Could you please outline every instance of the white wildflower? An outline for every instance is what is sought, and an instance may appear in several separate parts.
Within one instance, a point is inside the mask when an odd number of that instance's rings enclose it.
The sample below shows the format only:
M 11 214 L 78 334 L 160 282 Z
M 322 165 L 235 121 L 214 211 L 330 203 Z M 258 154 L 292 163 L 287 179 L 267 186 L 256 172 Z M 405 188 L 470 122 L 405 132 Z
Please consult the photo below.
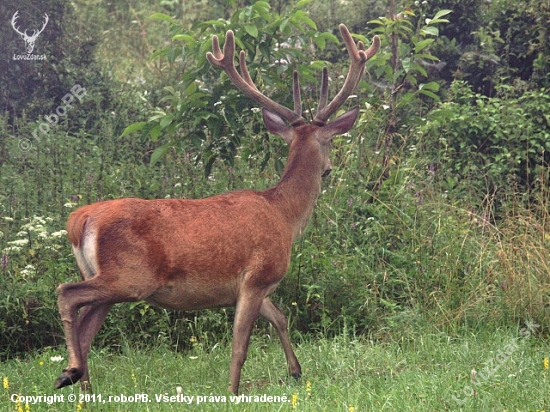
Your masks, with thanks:
M 61 231 L 52 232 L 51 235 L 52 238 L 58 238 L 66 235 L 67 233 L 67 231 L 65 230 L 59 230 Z
M 5 254 L 10 254 L 10 252 L 13 252 L 13 254 L 17 254 L 17 253 L 21 252 L 21 247 L 17 246 L 12 246 L 10 247 L 5 248 L 1 251 Z
M 30 241 L 26 238 L 22 238 L 24 239 L 18 239 L 13 241 L 7 242 L 8 245 L 19 246 L 23 246 L 28 244 L 29 242 Z

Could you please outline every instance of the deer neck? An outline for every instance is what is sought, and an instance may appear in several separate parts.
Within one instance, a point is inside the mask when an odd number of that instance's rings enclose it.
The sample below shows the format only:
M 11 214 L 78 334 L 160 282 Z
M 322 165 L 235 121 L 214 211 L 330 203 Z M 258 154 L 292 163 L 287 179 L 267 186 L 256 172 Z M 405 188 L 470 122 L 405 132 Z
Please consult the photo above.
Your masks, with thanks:
M 303 233 L 312 214 L 315 204 L 320 193 L 323 169 L 323 164 L 317 143 L 301 144 L 294 142 L 290 149 L 287 162 L 281 180 L 273 187 L 266 192 L 268 200 L 279 209 L 287 222 L 291 225 L 293 234 L 293 241 Z

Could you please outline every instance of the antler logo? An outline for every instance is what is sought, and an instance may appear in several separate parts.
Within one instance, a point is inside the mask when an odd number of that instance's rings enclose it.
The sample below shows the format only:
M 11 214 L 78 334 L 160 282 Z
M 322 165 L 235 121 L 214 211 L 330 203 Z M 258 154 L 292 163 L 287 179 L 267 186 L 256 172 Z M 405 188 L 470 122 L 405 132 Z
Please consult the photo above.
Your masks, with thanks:
M 18 29 L 20 28 L 16 26 L 16 21 L 18 18 L 18 11 L 16 11 L 13 16 L 11 22 L 13 29 L 22 37 L 25 42 L 25 45 L 27 53 L 30 54 L 32 53 L 34 49 L 35 43 L 38 37 L 42 32 L 46 26 L 49 20 L 48 14 L 44 13 L 44 21 L 42 26 L 40 30 L 32 29 L 27 29 L 23 32 Z M 27 32 L 32 30 L 32 35 L 28 35 Z

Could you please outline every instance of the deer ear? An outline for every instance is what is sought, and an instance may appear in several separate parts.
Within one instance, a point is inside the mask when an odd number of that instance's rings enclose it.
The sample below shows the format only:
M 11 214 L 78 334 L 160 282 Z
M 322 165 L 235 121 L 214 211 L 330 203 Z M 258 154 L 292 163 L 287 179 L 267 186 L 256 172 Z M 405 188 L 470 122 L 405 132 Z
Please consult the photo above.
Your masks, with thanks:
M 334 136 L 343 134 L 348 132 L 353 126 L 358 116 L 359 112 L 359 106 L 356 107 L 335 119 L 324 126 L 319 130 L 319 139 L 327 142 L 333 138 Z
M 279 136 L 283 138 L 288 145 L 290 145 L 294 137 L 293 131 L 292 127 L 288 126 L 281 117 L 264 108 L 262 111 L 264 123 L 268 130 L 270 132 Z

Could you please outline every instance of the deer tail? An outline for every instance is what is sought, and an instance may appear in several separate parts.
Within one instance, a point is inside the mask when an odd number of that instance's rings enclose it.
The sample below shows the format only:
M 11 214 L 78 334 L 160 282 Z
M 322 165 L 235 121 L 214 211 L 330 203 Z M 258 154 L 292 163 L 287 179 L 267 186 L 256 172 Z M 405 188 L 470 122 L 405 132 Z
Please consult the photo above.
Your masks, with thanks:
M 74 247 L 80 247 L 85 229 L 86 224 L 89 216 L 84 208 L 81 208 L 70 214 L 69 218 L 67 222 L 67 232 L 69 240 Z

